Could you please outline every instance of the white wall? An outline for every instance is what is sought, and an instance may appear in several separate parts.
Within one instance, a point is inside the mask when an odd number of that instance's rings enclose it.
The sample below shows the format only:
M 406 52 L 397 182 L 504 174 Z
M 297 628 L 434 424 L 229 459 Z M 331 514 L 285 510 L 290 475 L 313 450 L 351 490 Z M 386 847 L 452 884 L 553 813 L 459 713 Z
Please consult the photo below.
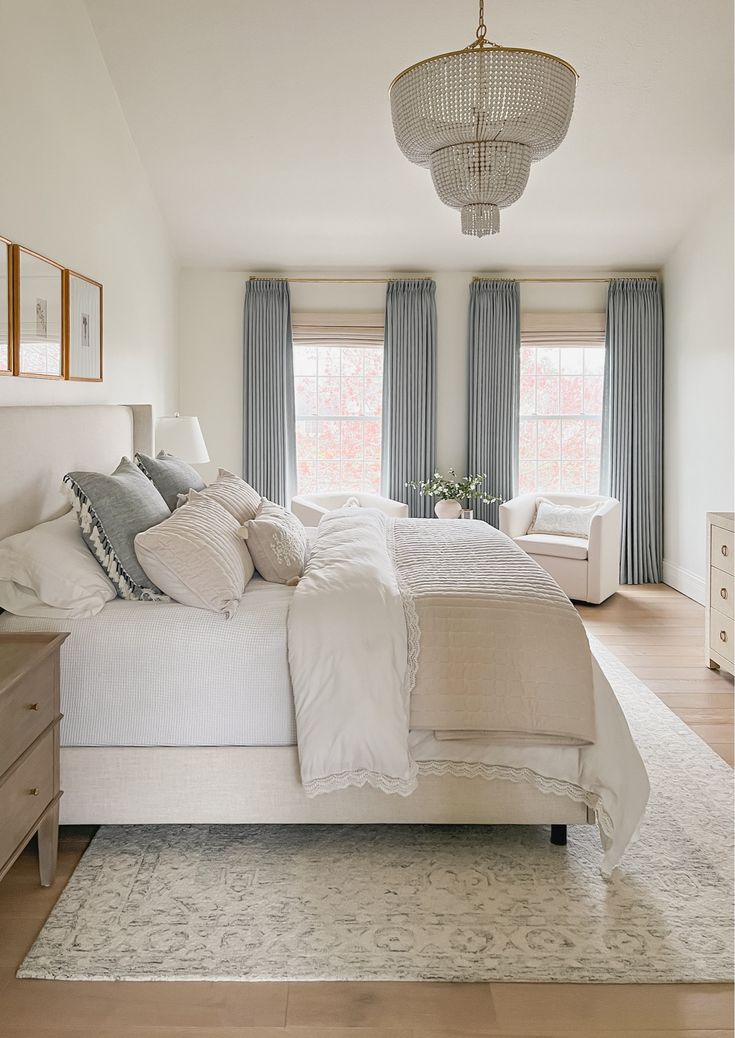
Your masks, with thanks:
M 214 474 L 217 464 L 238 472 L 242 471 L 242 351 L 244 294 L 248 273 L 220 271 L 182 270 L 180 285 L 180 410 L 199 416 L 212 462 L 207 474 Z M 441 272 L 435 274 L 438 331 L 437 442 L 437 464 L 443 470 L 453 465 L 459 471 L 466 468 L 467 434 L 468 301 L 472 272 Z M 293 311 L 383 311 L 385 298 L 385 284 L 291 284 L 291 298 Z M 526 311 L 604 311 L 606 284 L 523 284 L 521 289 L 522 305 Z M 320 276 L 314 272 L 288 271 L 289 276 Z M 342 272 L 345 277 L 360 276 L 355 272 Z
M 733 417 L 733 210 L 732 173 L 680 242 L 664 267 L 665 373 L 664 426 L 664 580 L 697 601 L 704 602 L 706 549 L 705 512 L 734 510 L 733 473 L 735 467 Z
M 0 404 L 44 403 L 152 402 L 159 413 L 175 407 L 178 393 L 177 324 L 178 317 L 177 268 L 161 218 L 132 140 L 82 0 L 0 0 L 0 33 L 2 40 L 0 73 L 0 235 L 31 248 L 104 284 L 105 323 L 104 382 L 100 384 L 70 383 L 6 376 L 0 377 Z

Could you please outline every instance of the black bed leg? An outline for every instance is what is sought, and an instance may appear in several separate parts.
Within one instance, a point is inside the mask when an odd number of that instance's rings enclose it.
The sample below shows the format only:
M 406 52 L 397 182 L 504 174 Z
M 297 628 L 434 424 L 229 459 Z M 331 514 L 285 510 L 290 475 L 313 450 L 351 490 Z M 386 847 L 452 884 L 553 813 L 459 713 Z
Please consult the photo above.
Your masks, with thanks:
M 552 824 L 550 839 L 551 844 L 559 846 L 565 846 L 567 843 L 567 828 L 566 824 Z

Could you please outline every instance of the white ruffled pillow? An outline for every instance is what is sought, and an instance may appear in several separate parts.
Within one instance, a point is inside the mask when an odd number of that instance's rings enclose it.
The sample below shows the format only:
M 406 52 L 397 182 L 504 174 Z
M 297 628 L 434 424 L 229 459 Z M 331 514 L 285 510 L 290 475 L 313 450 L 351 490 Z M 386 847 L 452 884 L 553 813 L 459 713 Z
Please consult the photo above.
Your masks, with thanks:
M 18 616 L 54 618 L 77 618 L 94 616 L 110 601 L 116 597 L 116 590 L 84 542 L 75 513 L 71 511 L 62 516 L 0 541 L 0 607 Z
M 198 493 L 161 523 L 138 534 L 135 539 L 135 550 L 139 563 L 150 580 L 173 600 L 182 604 L 225 614 L 229 619 L 233 616 L 254 570 L 251 558 L 238 534 L 239 524 L 229 512 L 215 501 Z
M 583 506 L 579 507 L 563 504 L 554 503 L 544 498 L 538 498 L 536 514 L 528 533 L 588 538 L 592 518 L 600 506 L 596 503 L 589 506 Z
M 265 581 L 294 585 L 303 574 L 307 553 L 307 541 L 305 529 L 295 515 L 278 505 L 263 498 L 256 517 L 240 527 L 239 535 L 245 542 L 257 570 Z

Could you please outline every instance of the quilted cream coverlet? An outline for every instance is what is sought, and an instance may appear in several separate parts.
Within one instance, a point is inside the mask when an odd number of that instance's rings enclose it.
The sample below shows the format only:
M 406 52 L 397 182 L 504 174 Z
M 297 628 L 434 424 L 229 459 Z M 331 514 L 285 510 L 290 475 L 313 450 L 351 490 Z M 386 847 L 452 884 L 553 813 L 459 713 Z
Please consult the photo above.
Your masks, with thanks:
M 448 520 L 403 520 L 388 528 L 393 557 L 410 627 L 415 625 L 416 675 L 411 695 L 410 728 L 461 738 L 484 737 L 576 745 L 594 743 L 596 734 L 591 652 L 580 616 L 551 577 L 507 537 L 483 522 Z

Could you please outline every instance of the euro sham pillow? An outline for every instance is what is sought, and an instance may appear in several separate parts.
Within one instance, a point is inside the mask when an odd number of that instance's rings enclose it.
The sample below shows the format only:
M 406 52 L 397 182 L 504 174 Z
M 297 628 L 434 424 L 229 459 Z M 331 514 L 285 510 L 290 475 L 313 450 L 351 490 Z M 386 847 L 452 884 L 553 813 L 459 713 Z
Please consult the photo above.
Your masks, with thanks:
M 303 573 L 307 554 L 307 541 L 305 529 L 295 515 L 278 505 L 263 498 L 255 518 L 245 523 L 240 529 L 240 536 L 244 539 L 256 569 L 266 581 L 284 584 L 296 584 Z
M 227 510 L 241 525 L 256 516 L 261 500 L 260 494 L 249 484 L 239 477 L 232 473 L 220 468 L 216 479 L 201 490 L 191 490 L 186 494 L 180 494 L 178 498 L 179 506 L 197 496 L 205 496 L 215 501 Z
M 229 619 L 234 615 L 245 588 L 254 571 L 252 559 L 238 534 L 239 524 L 230 513 L 215 501 L 200 494 L 176 510 L 168 519 L 136 536 L 135 547 L 139 562 L 151 580 L 172 599 L 182 604 L 222 613 Z
M 131 600 L 159 600 L 166 597 L 149 578 L 139 563 L 134 548 L 135 536 L 171 516 L 170 510 L 154 485 L 130 459 L 123 458 L 111 476 L 93 472 L 76 471 L 65 474 L 63 482 L 69 490 L 85 542 L 112 583 L 119 597 Z
M 77 618 L 94 616 L 110 601 L 116 597 L 116 591 L 83 540 L 75 513 L 71 510 L 59 518 L 40 524 L 33 528 L 0 541 L 0 608 L 19 616 L 53 618 Z
M 564 504 L 555 503 L 540 497 L 537 502 L 536 515 L 528 533 L 588 538 L 592 518 L 597 511 L 599 506 L 595 503 L 589 506 L 578 507 Z
M 172 512 L 177 508 L 179 494 L 187 494 L 190 489 L 203 490 L 206 484 L 200 475 L 186 462 L 164 451 L 159 451 L 155 458 L 139 453 L 134 454 L 136 465 L 153 483 Z

